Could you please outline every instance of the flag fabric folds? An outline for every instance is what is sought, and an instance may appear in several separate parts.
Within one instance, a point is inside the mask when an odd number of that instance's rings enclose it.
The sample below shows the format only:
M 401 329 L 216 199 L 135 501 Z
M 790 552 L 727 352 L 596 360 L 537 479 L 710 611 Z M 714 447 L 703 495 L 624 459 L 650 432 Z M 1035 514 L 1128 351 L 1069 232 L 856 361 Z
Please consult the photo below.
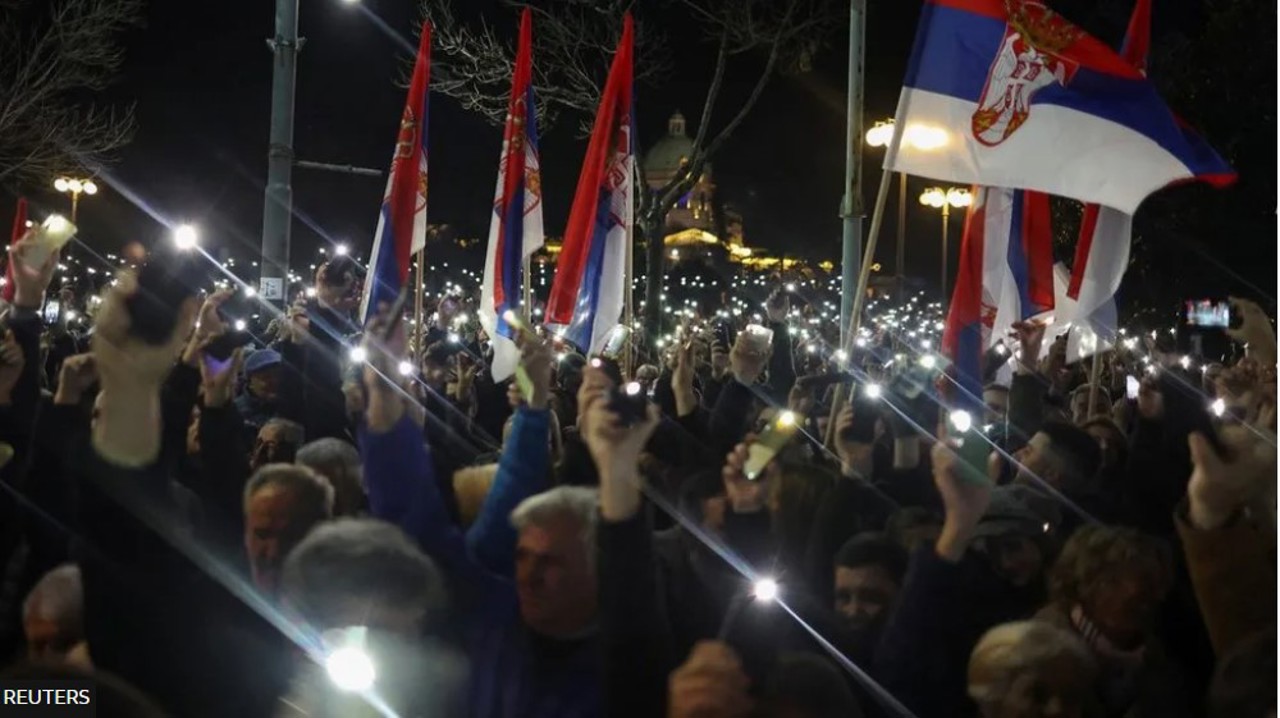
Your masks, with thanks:
M 398 134 L 390 175 L 379 216 L 360 309 L 361 322 L 368 322 L 380 302 L 393 303 L 408 277 L 412 256 L 426 245 L 428 166 L 427 147 L 428 88 L 430 69 L 431 25 L 425 22 L 422 27 L 419 48 Z
M 1050 216 L 1047 196 L 1041 193 L 999 188 L 978 188 L 966 217 L 959 270 L 943 336 L 943 352 L 950 360 L 962 394 L 980 399 L 982 391 L 982 355 L 998 340 L 1006 336 L 1014 323 L 1041 315 L 1053 309 L 1055 304 Z
M 632 109 L 633 25 L 629 12 L 624 19 L 624 28 L 601 99 L 571 209 L 546 310 L 546 322 L 583 351 L 598 354 L 610 330 L 619 323 L 626 290 L 625 266 L 628 234 L 634 218 L 634 121 Z
M 27 232 L 26 222 L 27 218 L 27 200 L 23 197 L 19 197 L 17 204 L 11 235 L 10 248 Z M 0 297 L 7 303 L 13 303 L 16 288 L 14 283 L 13 268 L 14 259 L 11 254 L 6 264 L 5 281 Z
M 532 41 L 531 12 L 527 7 L 522 13 L 517 51 L 498 173 L 481 293 L 480 319 L 493 345 L 492 373 L 495 381 L 503 381 L 514 373 L 518 359 L 514 329 L 503 319 L 505 311 L 512 310 L 519 314 L 523 311 L 522 280 L 525 259 L 544 245 L 538 145 L 534 92 L 532 84 Z
M 1029 189 L 1106 205 L 1131 214 L 1150 193 L 1174 181 L 1196 179 L 1224 186 L 1235 179 L 1233 171 L 1210 147 L 1179 123 L 1148 80 L 1129 62 L 1036 0 L 927 0 L 924 5 L 896 116 L 896 126 L 904 128 L 901 145 L 886 156 L 886 169 L 950 182 Z

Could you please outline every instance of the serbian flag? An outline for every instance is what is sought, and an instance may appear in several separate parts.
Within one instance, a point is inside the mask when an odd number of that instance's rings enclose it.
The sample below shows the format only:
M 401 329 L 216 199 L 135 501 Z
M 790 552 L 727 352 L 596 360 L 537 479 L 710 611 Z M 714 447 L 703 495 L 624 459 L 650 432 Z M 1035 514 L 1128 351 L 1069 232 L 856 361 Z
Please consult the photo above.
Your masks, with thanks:
M 544 245 L 537 131 L 531 60 L 532 44 L 531 11 L 527 7 L 522 12 L 518 45 L 498 173 L 481 294 L 480 319 L 493 345 L 492 373 L 495 381 L 503 381 L 514 373 L 518 358 L 514 329 L 503 319 L 505 311 L 522 312 L 522 277 L 524 260 Z
M 24 235 L 28 229 L 26 225 L 27 215 L 27 200 L 21 196 L 18 200 L 11 235 L 10 247 L 17 243 Z M 6 263 L 5 280 L 0 296 L 6 303 L 13 303 L 15 288 L 13 273 L 13 266 L 14 258 L 11 253 Z
M 632 103 L 633 49 L 633 23 L 629 12 L 624 16 L 624 29 L 603 92 L 572 205 L 546 311 L 547 323 L 586 353 L 599 353 L 610 330 L 618 324 L 624 303 L 627 239 L 633 219 L 634 141 Z
M 1228 165 L 1198 137 L 1179 124 L 1150 82 L 1129 62 L 1046 7 L 1040 0 L 925 0 L 897 111 L 896 125 L 905 129 L 886 157 L 885 169 L 957 183 L 1029 189 L 1105 205 L 1131 214 L 1149 194 L 1175 181 L 1197 179 L 1219 185 L 1228 184 L 1236 177 Z
M 1008 334 L 1014 323 L 1032 318 L 1053 309 L 1055 301 L 1053 275 L 1052 240 L 1048 197 L 1041 193 L 999 188 L 978 188 L 966 217 L 959 270 L 943 336 L 943 353 L 949 358 L 962 392 L 980 399 L 982 392 L 982 356 L 995 342 Z
M 426 245 L 428 163 L 426 141 L 431 30 L 430 23 L 423 23 L 420 44 L 401 122 L 387 186 L 378 220 L 360 311 L 362 322 L 368 322 L 379 303 L 392 304 L 407 280 L 412 256 Z

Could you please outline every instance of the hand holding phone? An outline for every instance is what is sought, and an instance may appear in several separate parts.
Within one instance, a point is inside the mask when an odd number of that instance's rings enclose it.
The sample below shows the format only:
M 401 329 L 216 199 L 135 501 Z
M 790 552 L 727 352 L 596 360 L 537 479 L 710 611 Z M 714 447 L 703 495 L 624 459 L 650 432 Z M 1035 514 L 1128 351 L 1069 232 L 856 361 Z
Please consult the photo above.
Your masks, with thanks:
M 987 471 L 987 462 L 992 450 L 987 439 L 981 435 L 981 428 L 975 424 L 972 415 L 963 410 L 952 410 L 947 419 L 947 442 L 960 459 L 957 466 L 959 478 L 970 483 L 990 483 Z
M 39 271 L 53 253 L 59 250 L 73 238 L 78 230 L 77 226 L 60 215 L 52 214 L 39 224 L 21 241 L 28 245 L 21 254 L 24 264 L 32 271 Z
M 754 442 L 748 446 L 748 455 L 743 467 L 743 475 L 749 481 L 756 481 L 762 476 L 766 468 L 776 457 L 779 452 L 787 445 L 798 429 L 798 419 L 791 411 L 783 411 L 770 423 Z

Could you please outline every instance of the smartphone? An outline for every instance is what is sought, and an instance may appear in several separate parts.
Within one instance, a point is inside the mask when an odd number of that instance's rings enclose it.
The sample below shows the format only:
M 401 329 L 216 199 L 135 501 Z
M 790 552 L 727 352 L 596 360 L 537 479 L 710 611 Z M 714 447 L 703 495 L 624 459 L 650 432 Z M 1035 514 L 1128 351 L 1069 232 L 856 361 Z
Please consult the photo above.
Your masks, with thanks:
M 841 432 L 840 438 L 845 441 L 859 443 L 873 443 L 875 439 L 875 428 L 879 413 L 874 397 L 869 394 L 865 386 L 860 386 L 855 381 L 850 397 L 850 401 L 853 411 L 853 423 Z
M 1140 387 L 1140 381 L 1133 375 L 1128 375 L 1126 378 L 1126 396 L 1128 400 L 1132 401 L 1138 398 Z
M 1209 328 L 1226 328 L 1230 326 L 1231 318 L 1230 304 L 1226 301 L 1215 302 L 1207 299 L 1187 300 L 1185 304 L 1186 309 L 1185 313 L 1186 323 L 1190 326 Z
M 617 414 L 625 426 L 631 426 L 644 420 L 648 410 L 648 400 L 640 383 L 632 381 L 620 386 L 615 386 L 610 392 L 609 409 Z
M 973 423 L 972 417 L 967 411 L 957 410 L 950 413 L 947 424 L 948 434 L 948 441 L 960 459 L 959 466 L 960 478 L 967 482 L 980 484 L 989 482 L 987 471 L 987 461 L 992 450 L 987 439 L 982 434 L 981 428 Z
M 748 449 L 748 456 L 743 469 L 745 478 L 750 481 L 756 481 L 762 476 L 765 470 L 792 438 L 798 429 L 798 419 L 791 411 L 783 411 L 771 422 Z
M 631 329 L 623 324 L 618 324 L 609 331 L 605 339 L 604 345 L 601 351 L 601 355 L 607 358 L 617 360 L 622 354 L 631 335 Z
M 49 256 L 69 242 L 74 237 L 78 230 L 75 224 L 60 215 L 51 214 L 42 223 L 38 225 L 26 241 L 30 243 L 30 248 L 26 250 L 25 261 L 30 268 L 37 269 L 44 265 Z
M 50 299 L 45 302 L 42 311 L 42 319 L 46 325 L 54 325 L 58 323 L 61 313 L 61 304 L 59 300 Z

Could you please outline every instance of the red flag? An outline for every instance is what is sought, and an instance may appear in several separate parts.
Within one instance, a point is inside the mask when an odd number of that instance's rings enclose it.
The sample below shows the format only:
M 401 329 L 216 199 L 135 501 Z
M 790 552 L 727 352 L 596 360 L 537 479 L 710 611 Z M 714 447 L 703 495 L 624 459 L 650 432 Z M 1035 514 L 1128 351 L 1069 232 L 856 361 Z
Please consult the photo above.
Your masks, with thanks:
M 633 22 L 629 12 L 624 16 L 624 29 L 601 98 L 569 217 L 546 312 L 547 324 L 565 327 L 565 336 L 582 350 L 592 353 L 599 352 L 609 331 L 618 324 L 626 292 L 625 264 L 628 236 L 633 218 L 634 139 L 632 110 Z
M 11 236 L 10 246 L 16 243 L 27 232 L 27 199 L 20 197 L 18 201 Z M 0 295 L 4 301 L 9 303 L 13 301 L 15 289 L 13 277 L 13 257 L 10 253 L 6 266 L 5 281 L 3 289 Z
M 423 22 L 418 53 L 401 121 L 389 179 L 378 221 L 360 313 L 363 321 L 367 321 L 380 302 L 392 303 L 407 279 L 412 255 L 424 247 L 426 234 L 427 174 L 426 130 L 430 65 L 431 24 Z

